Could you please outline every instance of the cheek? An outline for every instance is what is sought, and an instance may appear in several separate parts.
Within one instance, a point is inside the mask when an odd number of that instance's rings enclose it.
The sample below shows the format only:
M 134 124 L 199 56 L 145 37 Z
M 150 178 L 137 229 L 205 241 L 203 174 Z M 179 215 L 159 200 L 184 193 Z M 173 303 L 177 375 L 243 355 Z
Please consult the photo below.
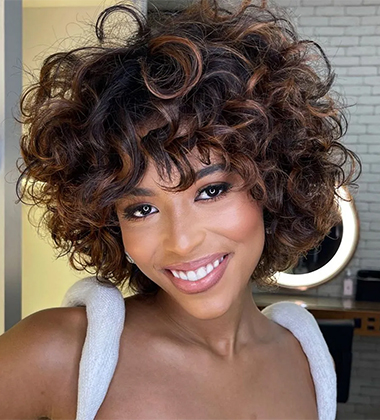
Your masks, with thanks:
M 122 233 L 122 238 L 124 246 L 127 251 L 129 250 L 143 248 L 147 246 L 151 243 L 152 236 L 143 230 L 135 229 L 123 229 L 123 227 L 121 231 Z M 150 238 L 147 240 L 145 239 Z
M 134 260 L 143 262 L 146 260 L 150 260 L 152 251 L 157 245 L 155 243 L 155 235 L 140 226 L 141 227 L 136 226 L 132 228 L 123 226 L 123 222 L 121 222 L 121 229 L 122 239 L 125 251 L 126 251 L 132 256 Z
M 218 222 L 219 226 L 224 226 L 224 228 L 228 234 L 229 238 L 237 242 L 248 242 L 252 241 L 258 245 L 263 244 L 265 239 L 265 234 L 263 216 L 263 212 L 260 206 L 252 200 L 247 199 L 237 203 L 233 206 L 225 208 L 224 212 L 219 213 Z

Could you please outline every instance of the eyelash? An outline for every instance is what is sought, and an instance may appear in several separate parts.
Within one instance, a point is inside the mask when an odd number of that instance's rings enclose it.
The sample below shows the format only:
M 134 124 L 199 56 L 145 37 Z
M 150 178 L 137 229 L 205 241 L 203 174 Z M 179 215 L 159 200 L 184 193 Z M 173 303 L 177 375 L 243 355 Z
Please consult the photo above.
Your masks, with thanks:
M 195 201 L 216 201 L 223 197 L 227 192 L 231 189 L 232 185 L 228 183 L 220 183 L 218 184 L 212 184 L 199 190 L 197 196 L 198 197 L 203 193 L 212 190 L 210 189 L 215 189 L 220 193 L 215 196 L 208 199 L 198 199 Z M 149 213 L 145 215 L 141 216 L 135 216 L 136 211 L 140 211 L 141 212 L 144 207 L 150 207 L 150 211 L 154 206 L 147 204 L 143 204 L 135 207 L 131 207 L 124 210 L 123 217 L 128 220 L 143 220 L 148 216 L 155 213 Z

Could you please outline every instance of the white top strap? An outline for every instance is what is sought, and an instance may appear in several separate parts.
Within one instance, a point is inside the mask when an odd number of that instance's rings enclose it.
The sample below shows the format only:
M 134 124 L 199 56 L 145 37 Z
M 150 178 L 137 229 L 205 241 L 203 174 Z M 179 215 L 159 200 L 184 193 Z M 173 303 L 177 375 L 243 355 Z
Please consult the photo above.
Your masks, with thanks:
M 332 357 L 317 322 L 312 314 L 297 304 L 289 302 L 279 302 L 265 308 L 262 313 L 272 320 L 290 331 L 299 341 L 304 352 L 308 359 L 311 373 L 315 387 L 319 420 L 333 420 L 336 418 L 337 404 L 337 385 L 336 374 Z
M 66 294 L 62 306 L 86 306 L 86 311 L 88 322 L 87 332 L 80 362 L 78 388 L 78 398 L 76 420 L 90 420 L 94 419 L 106 395 L 118 361 L 120 337 L 124 327 L 125 311 L 124 300 L 120 291 L 116 287 L 101 285 L 95 277 L 81 280 L 73 285 Z

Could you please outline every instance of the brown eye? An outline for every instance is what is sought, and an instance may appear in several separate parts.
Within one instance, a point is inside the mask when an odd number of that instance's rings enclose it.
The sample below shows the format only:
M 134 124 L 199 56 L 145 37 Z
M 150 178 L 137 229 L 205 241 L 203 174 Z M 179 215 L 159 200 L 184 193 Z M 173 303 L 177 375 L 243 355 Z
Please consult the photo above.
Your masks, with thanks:
M 207 191 L 207 194 L 211 197 L 217 196 L 219 192 L 219 191 L 216 187 L 212 186 L 212 187 L 207 188 L 206 193 Z
M 144 204 L 136 207 L 130 208 L 129 208 L 124 211 L 124 218 L 127 219 L 142 219 L 148 216 L 157 212 L 156 208 L 148 204 Z
M 197 200 L 202 201 L 204 201 L 216 199 L 224 195 L 231 188 L 231 184 L 225 183 L 221 183 L 223 184 L 216 184 L 210 185 L 200 190 Z
M 136 213 L 140 213 L 141 216 L 148 216 L 146 215 L 150 214 L 152 206 L 148 205 L 143 205 L 140 209 L 136 210 L 135 214 Z

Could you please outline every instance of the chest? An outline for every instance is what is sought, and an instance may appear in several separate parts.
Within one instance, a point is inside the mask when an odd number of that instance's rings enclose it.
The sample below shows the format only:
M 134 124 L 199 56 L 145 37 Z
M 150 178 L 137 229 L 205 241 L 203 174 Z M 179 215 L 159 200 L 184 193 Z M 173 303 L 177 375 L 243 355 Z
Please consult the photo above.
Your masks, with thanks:
M 177 356 L 152 359 L 147 355 L 125 359 L 118 366 L 106 397 L 95 420 L 116 419 L 203 419 L 225 420 L 237 419 L 317 419 L 317 410 L 313 383 L 306 358 L 301 351 L 298 358 L 293 355 L 289 357 L 273 358 L 274 354 L 256 354 L 241 366 L 231 366 L 227 364 L 213 366 L 199 359 L 196 360 L 185 356 L 181 361 Z

